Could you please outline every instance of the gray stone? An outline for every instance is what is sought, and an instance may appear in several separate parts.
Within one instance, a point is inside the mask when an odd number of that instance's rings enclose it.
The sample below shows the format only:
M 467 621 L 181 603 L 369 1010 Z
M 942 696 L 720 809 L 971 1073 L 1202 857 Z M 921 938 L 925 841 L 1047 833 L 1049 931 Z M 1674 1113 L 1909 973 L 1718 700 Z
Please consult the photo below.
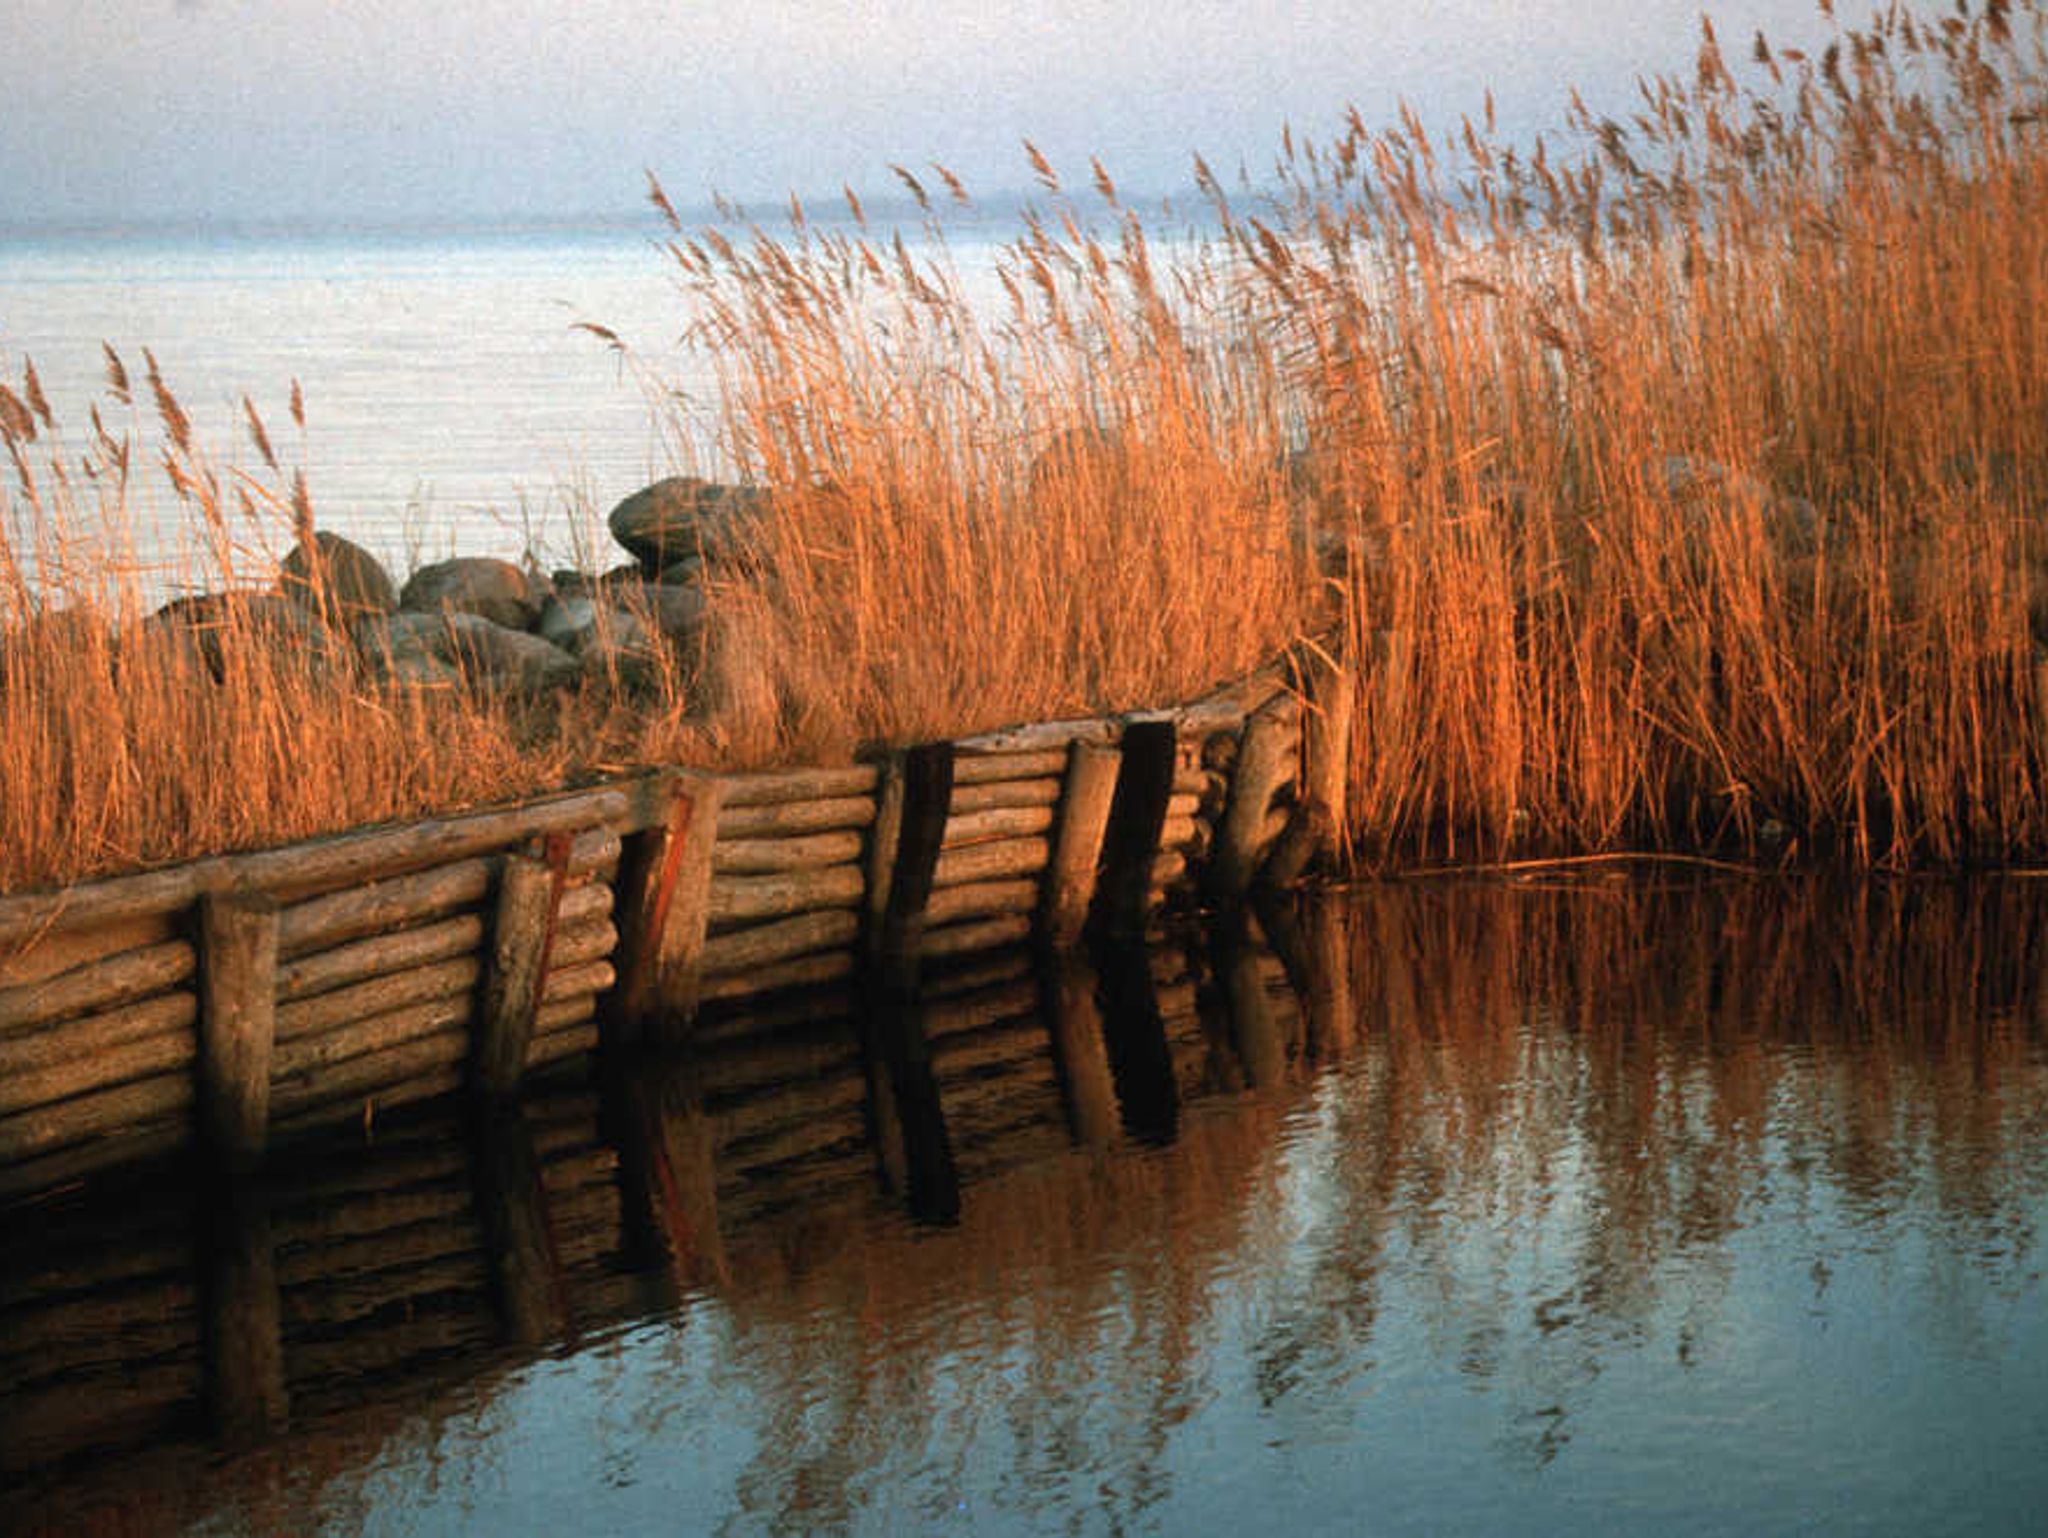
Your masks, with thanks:
M 314 551 L 308 552 L 303 544 L 295 545 L 282 562 L 280 584 L 282 592 L 306 609 L 347 627 L 367 616 L 390 613 L 398 607 L 398 596 L 391 578 L 376 558 L 363 548 L 335 534 L 321 530 L 314 535 Z
M 716 559 L 731 553 L 746 539 L 749 525 L 765 511 L 766 497 L 758 488 L 717 484 L 694 477 L 678 476 L 660 480 L 622 500 L 608 516 L 613 537 L 636 558 L 644 572 L 655 573 L 686 558 Z
M 655 643 L 654 634 L 646 620 L 626 608 L 592 598 L 551 599 L 542 612 L 538 627 L 538 637 L 578 658 L 594 647 L 602 646 L 625 650 L 651 650 Z
M 238 651 L 245 656 L 253 652 L 268 652 L 274 660 L 291 660 L 324 677 L 342 662 L 344 654 L 337 639 L 318 618 L 284 595 L 265 591 L 233 590 L 179 598 L 166 603 L 144 621 L 144 645 L 166 642 L 189 650 L 190 659 L 217 681 L 224 680 Z
M 578 660 L 541 637 L 494 624 L 478 615 L 455 612 L 434 614 L 405 611 L 359 623 L 355 631 L 357 646 L 373 670 L 388 678 L 420 667 L 416 659 L 424 656 L 444 664 L 472 683 L 509 692 L 538 693 L 575 683 L 580 671 Z
M 500 626 L 522 630 L 531 629 L 540 611 L 543 595 L 535 591 L 536 583 L 521 568 L 507 561 L 482 557 L 448 559 L 419 568 L 407 581 L 398 601 L 402 610 L 429 613 L 448 611 L 476 614 Z

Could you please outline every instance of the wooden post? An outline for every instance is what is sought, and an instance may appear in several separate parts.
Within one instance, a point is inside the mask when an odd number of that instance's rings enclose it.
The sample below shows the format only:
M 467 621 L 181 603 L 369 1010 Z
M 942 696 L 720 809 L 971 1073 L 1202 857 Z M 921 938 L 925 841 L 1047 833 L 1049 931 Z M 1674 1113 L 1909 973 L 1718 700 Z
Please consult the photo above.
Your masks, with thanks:
M 230 1179 L 221 1182 L 208 1209 L 200 1238 L 206 1287 L 205 1337 L 207 1398 L 217 1432 L 231 1447 L 253 1443 L 284 1429 L 288 1418 L 288 1396 L 283 1365 L 281 1302 L 266 1194 L 248 1181 Z
M 1115 1084 L 1104 1039 L 1102 1010 L 1097 996 L 1097 977 L 1081 949 L 1069 948 L 1044 954 L 1042 992 L 1061 1087 L 1075 1144 L 1093 1150 L 1103 1150 L 1112 1144 L 1117 1132 Z
M 730 1277 L 720 1231 L 713 1127 L 702 1110 L 692 1060 L 669 1058 L 636 1067 L 630 1077 L 616 1077 L 607 1085 L 619 1112 L 622 1186 L 632 1197 L 627 1206 L 629 1248 L 637 1248 L 644 1266 L 658 1271 L 676 1290 L 724 1284 Z
M 573 1325 L 563 1273 L 530 1129 L 515 1106 L 480 1105 L 471 1125 L 472 1174 L 506 1340 L 518 1345 L 535 1346 L 567 1333 Z
M 622 855 L 617 904 L 619 935 L 617 978 L 606 1008 L 606 1030 L 613 1044 L 628 1047 L 679 1040 L 693 1019 L 701 991 L 703 949 L 709 922 L 709 896 L 721 785 L 714 777 L 677 776 L 666 815 L 657 826 L 631 840 Z
M 1121 762 L 1121 753 L 1114 747 L 1077 740 L 1070 747 L 1042 903 L 1041 932 L 1052 946 L 1070 946 L 1081 936 L 1092 903 Z
M 1249 1084 L 1256 1089 L 1270 1089 L 1284 1082 L 1288 1058 L 1287 1045 L 1267 995 L 1264 969 L 1260 966 L 1259 947 L 1249 910 L 1235 905 L 1216 917 L 1210 932 L 1212 964 L 1225 1001 L 1231 1033 Z
M 894 859 L 890 862 L 887 895 L 869 937 L 869 958 L 874 980 L 885 995 L 904 995 L 915 990 L 919 946 L 943 842 L 953 786 L 954 752 L 950 741 L 911 748 L 902 755 L 900 824 Z
M 264 1153 L 268 1133 L 278 942 L 277 903 L 257 894 L 208 893 L 200 900 L 200 1048 L 198 1059 L 205 1144 L 230 1165 L 253 1165 Z
M 958 1222 L 960 1197 L 958 1175 L 937 1081 L 932 1070 L 925 1028 L 925 1006 L 902 996 L 884 999 L 862 1013 L 863 1046 L 870 1091 L 871 1123 L 885 1174 L 901 1176 L 899 1190 L 914 1221 L 939 1226 Z
M 1343 835 L 1347 811 L 1348 761 L 1357 693 L 1356 674 L 1319 651 L 1309 660 L 1305 719 L 1302 736 L 1302 794 L 1296 810 L 1259 871 L 1258 883 L 1268 887 L 1285 887 L 1298 881 L 1318 857 L 1330 853 Z
M 1162 1146 L 1173 1143 L 1178 1133 L 1179 1092 L 1146 946 L 1139 937 L 1110 941 L 1097 948 L 1095 959 L 1101 981 L 1102 1023 L 1108 1060 L 1124 1131 L 1136 1142 Z
M 516 1093 L 524 1070 L 551 955 L 571 844 L 567 835 L 554 835 L 547 840 L 545 862 L 522 854 L 508 854 L 503 861 L 473 1046 L 473 1074 L 476 1088 L 489 1098 L 504 1098 Z
M 1228 902 L 1240 901 L 1250 891 L 1268 847 L 1267 817 L 1277 791 L 1296 773 L 1299 701 L 1287 694 L 1269 701 L 1247 718 L 1205 886 L 1212 897 Z
M 1102 865 L 1093 920 L 1101 936 L 1120 939 L 1143 935 L 1150 901 L 1152 876 L 1177 767 L 1177 728 L 1172 721 L 1129 722 L 1124 731 L 1116 785 L 1104 835 Z

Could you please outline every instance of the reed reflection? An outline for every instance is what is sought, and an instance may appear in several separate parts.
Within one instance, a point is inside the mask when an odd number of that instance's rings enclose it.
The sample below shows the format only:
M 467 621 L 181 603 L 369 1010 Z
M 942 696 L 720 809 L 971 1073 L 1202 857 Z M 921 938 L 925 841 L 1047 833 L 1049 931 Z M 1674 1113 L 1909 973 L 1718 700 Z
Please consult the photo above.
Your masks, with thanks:
M 1663 884 L 1636 879 L 1553 884 L 1406 883 L 1263 909 L 1173 943 L 1053 961 L 1024 952 L 930 971 L 918 996 L 879 1020 L 825 995 L 707 1024 L 690 1053 L 533 1098 L 519 1115 L 398 1126 L 365 1148 L 315 1147 L 228 1197 L 58 1206 L 18 1216 L 0 1281 L 0 1455 L 19 1510 L 71 1518 L 112 1486 L 145 1509 L 291 1513 L 316 1500 L 359 1509 L 375 1472 L 430 1462 L 437 1490 L 480 1500 L 505 1477 L 492 1440 L 542 1408 L 520 1374 L 537 1346 L 581 1338 L 563 1367 L 595 1410 L 569 1428 L 569 1467 L 679 1490 L 743 1525 L 804 1529 L 874 1520 L 881 1491 L 913 1518 L 1116 1525 L 1162 1510 L 1186 1480 L 1188 1427 L 1221 1423 L 1309 1440 L 1400 1434 L 1372 1417 L 1379 1374 L 1443 1376 L 1498 1405 L 1481 1459 L 1529 1472 L 1570 1455 L 1593 1389 L 1618 1365 L 1656 1360 L 1662 1398 L 1740 1343 L 1743 1271 L 1766 1259 L 1817 1309 L 1857 1246 L 1894 1254 L 1926 1328 L 1961 1351 L 2039 1285 L 2035 1227 L 2048 1203 L 2048 892 L 2033 884 Z M 185 1504 L 151 1446 L 220 1433 L 256 1439 L 289 1417 L 287 1466 L 244 1454 Z M 622 1427 L 720 1425 L 738 1450 L 698 1470 Z M 212 1298 L 259 1324 L 268 1287 L 276 1351 L 205 1322 Z M 606 1328 L 653 1312 L 669 1322 L 621 1341 Z

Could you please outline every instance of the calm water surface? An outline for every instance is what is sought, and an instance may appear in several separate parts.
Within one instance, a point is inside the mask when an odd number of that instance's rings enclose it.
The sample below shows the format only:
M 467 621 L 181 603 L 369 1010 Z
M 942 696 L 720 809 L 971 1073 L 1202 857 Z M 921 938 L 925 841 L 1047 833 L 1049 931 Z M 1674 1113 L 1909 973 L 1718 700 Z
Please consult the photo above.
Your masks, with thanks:
M 176 1182 L 16 1211 L 0 1285 L 0 1526 L 194 1531 L 1053 1532 L 2029 1532 L 2048 1499 L 2048 896 L 2037 884 L 1663 887 L 1639 880 L 1558 888 L 1435 883 L 1368 889 L 1056 976 L 1009 956 L 933 980 L 923 1009 L 862 1026 L 829 996 L 713 1025 L 686 1058 L 538 1093 L 509 1122 L 396 1121 L 288 1156 L 265 1181 L 234 1191 Z M 282 1429 L 251 1429 L 265 1391 Z

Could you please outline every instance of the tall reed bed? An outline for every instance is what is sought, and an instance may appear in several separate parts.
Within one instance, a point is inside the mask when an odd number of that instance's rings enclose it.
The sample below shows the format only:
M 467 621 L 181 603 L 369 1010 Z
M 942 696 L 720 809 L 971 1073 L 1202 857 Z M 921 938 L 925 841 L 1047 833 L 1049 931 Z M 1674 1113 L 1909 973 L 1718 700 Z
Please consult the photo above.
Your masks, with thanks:
M 606 765 L 817 758 L 1033 718 L 1167 703 L 1309 645 L 1349 663 L 1357 689 L 1346 837 L 1359 866 L 1640 847 L 1701 848 L 1894 866 L 2035 858 L 2048 849 L 2048 540 L 2048 7 L 2030 0 L 1917 14 L 1894 8 L 1811 56 L 1704 35 L 1689 78 L 1648 80 L 1626 120 L 1574 106 L 1560 143 L 1505 144 L 1487 119 L 1437 140 L 1412 116 L 1383 131 L 1352 117 L 1326 145 L 1291 138 L 1258 191 L 1226 189 L 1196 161 L 1206 234 L 1163 242 L 1098 166 L 1074 189 L 1032 151 L 1042 195 L 984 285 L 948 255 L 944 207 L 967 197 L 950 173 L 898 173 L 928 220 L 910 239 L 864 216 L 822 225 L 794 203 L 784 231 L 685 228 L 657 184 L 691 327 L 718 377 L 713 441 L 692 446 L 767 493 L 747 547 L 708 573 L 704 656 L 635 702 L 600 686 L 536 709 L 376 686 L 321 670 L 319 647 L 198 691 L 175 655 L 139 657 L 139 601 L 117 537 L 137 498 L 136 435 L 103 427 L 68 461 L 32 373 L 0 399 L 0 426 L 16 470 L 0 564 L 0 888 L 524 790 Z M 207 465 L 151 365 L 162 460 L 210 581 L 226 581 L 249 522 L 308 518 L 251 415 L 272 484 Z M 98 566 L 69 559 L 83 524 L 118 531 Z
M 384 686 L 366 675 L 343 633 L 278 594 L 278 545 L 311 534 L 313 512 L 302 476 L 287 473 L 254 406 L 246 409 L 260 464 L 225 470 L 194 437 L 185 411 L 151 357 L 141 380 L 109 349 L 106 396 L 90 406 L 90 436 L 68 440 L 29 363 L 18 388 L 0 383 L 0 429 L 13 474 L 0 531 L 0 891 L 45 885 L 206 852 L 251 846 L 547 788 L 616 746 L 622 732 L 591 692 L 544 715 L 476 690 Z M 193 595 L 156 612 L 169 592 Z
M 1329 147 L 1289 146 L 1279 209 L 1226 223 L 1303 416 L 1319 516 L 1347 542 L 1346 643 L 1363 665 L 1363 707 L 1352 756 L 1354 836 L 1368 858 L 1491 856 L 1510 851 L 1731 843 L 1838 851 L 1861 863 L 1961 862 L 2039 853 L 2044 843 L 2043 685 L 2036 660 L 2048 607 L 2041 532 L 2048 496 L 2048 18 L 2032 2 L 1916 18 L 1896 8 L 1810 57 L 1751 42 L 1741 80 L 1709 25 L 1690 80 L 1650 80 L 1626 122 L 1574 109 L 1579 158 L 1497 145 L 1471 124 L 1441 147 L 1412 122 L 1380 134 L 1356 121 Z

